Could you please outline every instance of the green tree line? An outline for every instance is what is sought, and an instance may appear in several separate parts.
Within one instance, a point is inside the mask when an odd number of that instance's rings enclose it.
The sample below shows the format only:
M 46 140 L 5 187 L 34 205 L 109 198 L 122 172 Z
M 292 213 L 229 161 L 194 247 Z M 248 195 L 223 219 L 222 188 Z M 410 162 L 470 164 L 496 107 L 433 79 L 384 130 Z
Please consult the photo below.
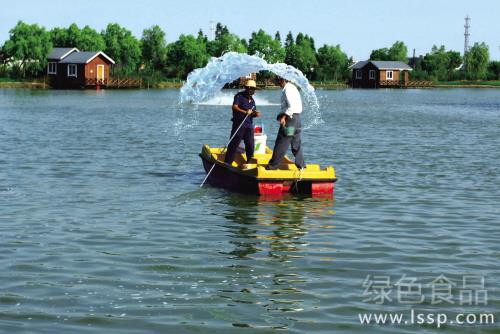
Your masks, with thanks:
M 396 41 L 391 47 L 373 50 L 370 55 L 370 60 L 378 60 L 410 62 L 414 69 L 410 75 L 413 79 L 439 81 L 446 81 L 467 79 L 474 80 L 500 80 L 500 61 L 490 61 L 489 50 L 488 46 L 484 43 L 475 43 L 467 52 L 463 58 L 459 51 L 447 50 L 444 45 L 438 46 L 434 45 L 429 53 L 415 58 L 408 58 L 408 48 L 402 41 Z
M 231 33 L 227 27 L 220 23 L 216 24 L 215 37 L 211 41 L 201 29 L 196 36 L 183 34 L 175 41 L 167 43 L 166 34 L 157 24 L 143 30 L 141 38 L 137 38 L 127 29 L 116 23 L 109 23 L 101 33 L 88 26 L 81 28 L 73 24 L 66 28 L 57 27 L 50 30 L 36 24 L 30 24 L 20 21 L 11 29 L 9 38 L 0 49 L 0 75 L 25 78 L 31 78 L 44 75 L 47 64 L 47 57 L 53 47 L 75 47 L 82 51 L 96 51 L 101 50 L 115 60 L 116 64 L 112 69 L 112 76 L 139 76 L 158 79 L 169 78 L 185 79 L 188 73 L 194 69 L 205 66 L 211 57 L 218 57 L 230 51 L 262 56 L 269 63 L 284 62 L 301 70 L 310 80 L 328 80 L 343 82 L 350 79 L 353 60 L 342 50 L 340 45 L 323 45 L 317 49 L 313 37 L 300 33 L 294 36 L 290 31 L 283 41 L 278 31 L 273 36 L 261 29 L 252 33 L 248 40 Z M 424 56 L 411 60 L 415 69 L 412 74 L 413 78 L 439 80 L 452 80 L 458 75 L 456 69 L 465 63 L 465 71 L 460 71 L 470 79 L 499 79 L 500 62 L 490 62 L 488 46 L 483 43 L 476 43 L 463 58 L 459 52 L 446 50 L 444 46 L 434 47 Z M 370 60 L 397 60 L 408 62 L 408 48 L 403 42 L 397 41 L 391 47 L 373 50 L 370 56 Z

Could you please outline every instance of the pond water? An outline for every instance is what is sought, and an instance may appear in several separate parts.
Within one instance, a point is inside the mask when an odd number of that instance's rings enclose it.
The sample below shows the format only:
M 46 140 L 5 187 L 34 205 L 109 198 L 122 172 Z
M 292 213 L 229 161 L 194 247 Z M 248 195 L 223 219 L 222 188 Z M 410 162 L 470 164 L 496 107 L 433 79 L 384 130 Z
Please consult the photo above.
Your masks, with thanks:
M 338 179 L 334 198 L 287 197 L 273 201 L 199 185 L 205 176 L 198 154 L 203 143 L 222 146 L 228 139 L 231 124 L 229 105 L 208 104 L 179 108 L 179 90 L 68 91 L 0 90 L 0 333 L 395 333 L 434 332 L 437 324 L 361 325 L 359 315 L 375 312 L 402 312 L 408 321 L 411 308 L 420 313 L 445 313 L 451 320 L 457 313 L 499 313 L 498 278 L 500 274 L 500 90 L 428 90 L 346 90 L 317 92 L 323 122 L 302 133 L 306 162 L 335 166 Z M 263 124 L 272 144 L 277 130 L 279 91 L 258 91 Z M 469 326 L 450 324 L 441 327 L 439 333 L 497 332 L 497 325 Z

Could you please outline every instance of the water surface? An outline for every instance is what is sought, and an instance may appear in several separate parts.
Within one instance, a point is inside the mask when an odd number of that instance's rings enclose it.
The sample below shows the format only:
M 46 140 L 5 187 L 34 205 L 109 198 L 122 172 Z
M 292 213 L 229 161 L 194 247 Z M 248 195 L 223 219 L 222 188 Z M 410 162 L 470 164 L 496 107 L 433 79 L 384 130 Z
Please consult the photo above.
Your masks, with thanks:
M 429 312 L 498 312 L 500 163 L 500 90 L 355 90 L 317 91 L 323 123 L 302 133 L 306 162 L 335 166 L 338 178 L 334 198 L 287 197 L 277 200 L 266 200 L 208 187 L 198 188 L 204 175 L 198 154 L 202 144 L 223 145 L 228 139 L 231 124 L 229 106 L 203 105 L 181 109 L 177 104 L 178 90 L 59 91 L 0 90 L 0 333 L 321 333 L 393 333 L 435 332 L 435 326 L 361 326 L 357 314 L 367 312 L 406 312 L 410 307 Z M 429 288 L 424 286 L 426 301 L 415 305 L 400 304 L 395 298 L 380 305 L 367 300 L 363 284 L 368 276 L 390 277 L 392 283 L 406 275 L 425 285 L 441 274 L 457 284 L 452 291 L 456 298 L 464 275 L 484 276 L 489 305 L 431 304 Z M 277 127 L 274 120 L 279 107 L 279 91 L 258 91 L 262 100 L 263 123 L 272 143 Z M 497 327 L 446 326 L 439 333 L 495 332 Z

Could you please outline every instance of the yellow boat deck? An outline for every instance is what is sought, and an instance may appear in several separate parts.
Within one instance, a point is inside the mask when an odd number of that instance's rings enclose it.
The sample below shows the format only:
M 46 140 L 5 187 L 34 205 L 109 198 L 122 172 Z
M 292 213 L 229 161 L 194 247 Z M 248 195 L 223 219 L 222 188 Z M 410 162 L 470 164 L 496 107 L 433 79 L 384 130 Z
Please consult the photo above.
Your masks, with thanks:
M 329 166 L 323 169 L 317 164 L 307 164 L 305 168 L 300 170 L 296 167 L 295 163 L 286 156 L 282 160 L 277 170 L 265 170 L 268 164 L 273 152 L 269 147 L 266 147 L 266 154 L 255 154 L 253 158 L 246 164 L 246 154 L 244 153 L 237 153 L 235 159 L 231 167 L 226 167 L 232 171 L 261 179 L 280 179 L 284 180 L 288 179 L 293 180 L 297 179 L 308 180 L 336 180 L 334 166 Z M 216 161 L 217 164 L 224 166 L 225 150 L 222 148 L 212 148 L 204 144 L 201 155 L 211 162 Z M 247 169 L 242 169 L 245 163 Z

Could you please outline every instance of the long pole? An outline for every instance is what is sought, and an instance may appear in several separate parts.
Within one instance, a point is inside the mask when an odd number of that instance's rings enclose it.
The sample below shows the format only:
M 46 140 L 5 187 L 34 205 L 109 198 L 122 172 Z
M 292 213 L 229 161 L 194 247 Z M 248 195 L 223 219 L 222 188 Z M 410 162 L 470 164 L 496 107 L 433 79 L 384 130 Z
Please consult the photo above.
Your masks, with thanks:
M 222 155 L 229 145 L 240 129 L 244 123 L 247 118 L 250 114 L 247 114 L 237 129 L 231 137 L 226 145 L 221 152 Z M 209 176 L 216 165 L 215 161 L 213 165 L 207 174 L 203 181 L 200 185 L 200 189 L 204 185 Z

